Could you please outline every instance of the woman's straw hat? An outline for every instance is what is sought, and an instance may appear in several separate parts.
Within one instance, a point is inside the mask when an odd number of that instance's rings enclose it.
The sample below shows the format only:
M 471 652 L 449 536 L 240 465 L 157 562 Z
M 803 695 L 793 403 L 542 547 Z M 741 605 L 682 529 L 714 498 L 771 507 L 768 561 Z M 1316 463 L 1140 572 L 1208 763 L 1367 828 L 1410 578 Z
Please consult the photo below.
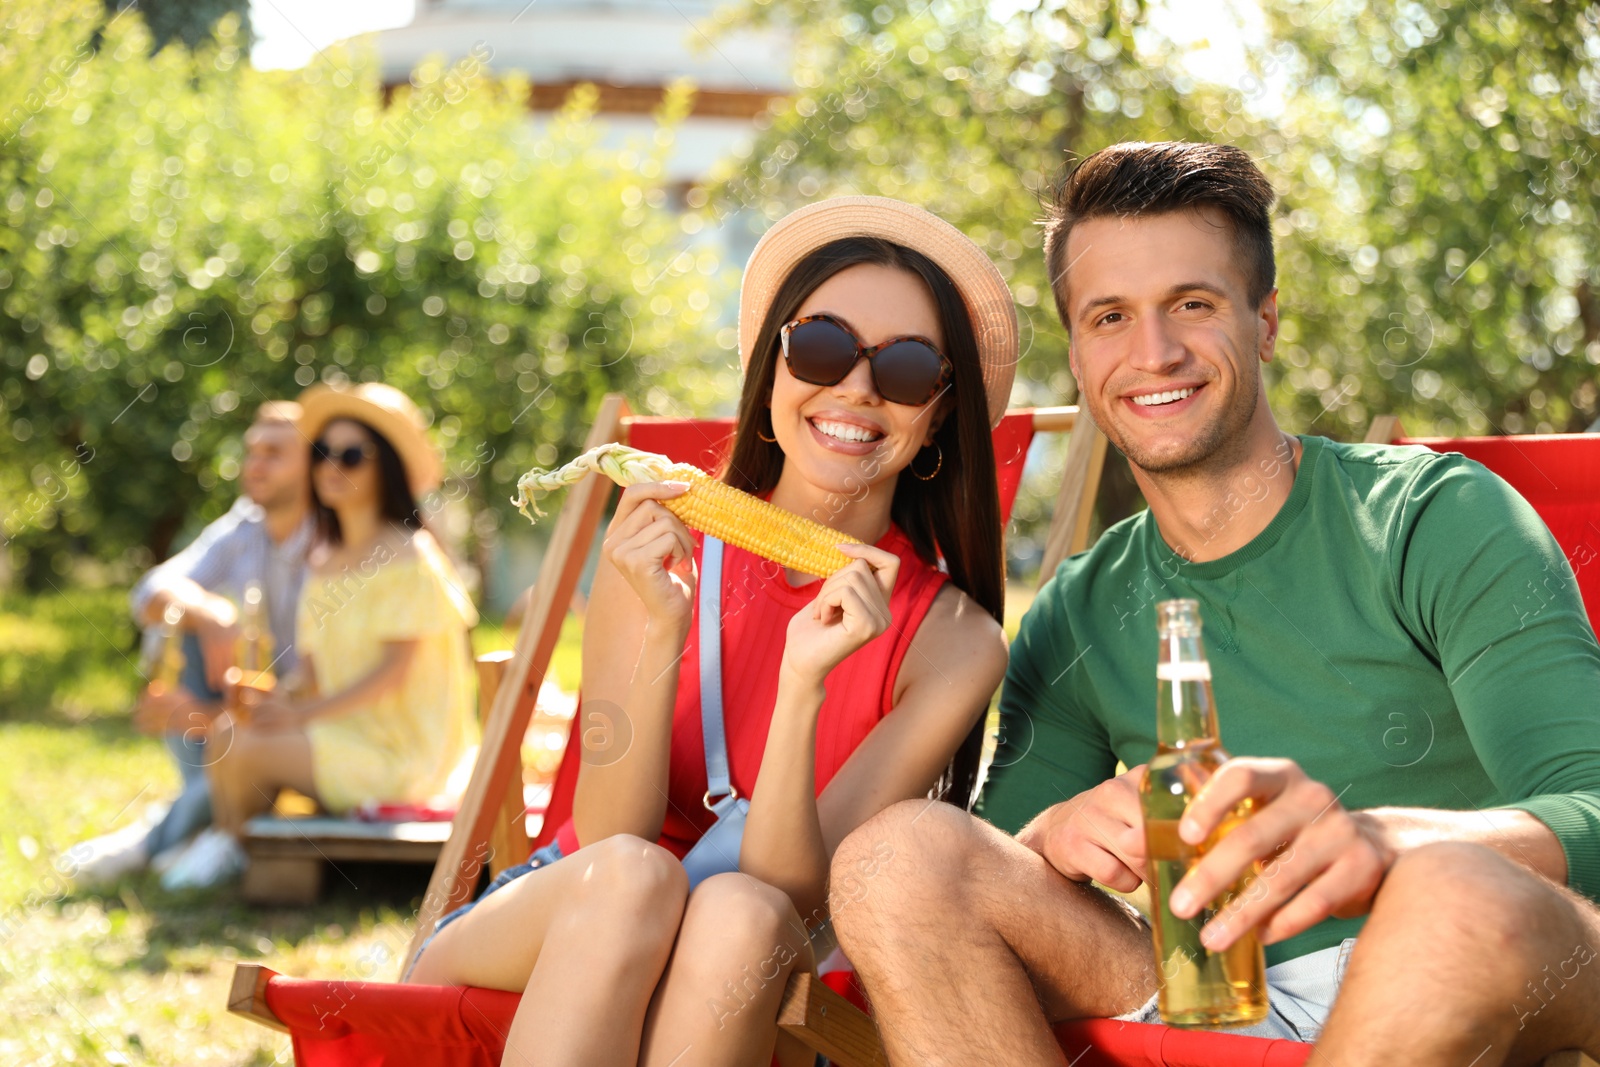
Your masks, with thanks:
M 1005 280 L 980 248 L 952 225 L 921 208 L 888 197 L 846 196 L 829 199 L 798 209 L 775 224 L 758 242 L 746 267 L 741 288 L 738 339 L 742 366 L 748 367 L 757 333 L 779 288 L 801 258 L 833 241 L 854 236 L 884 239 L 926 255 L 944 271 L 964 298 L 977 342 L 991 425 L 997 425 L 1007 406 L 1018 356 L 1019 330 L 1012 296 Z
M 419 497 L 438 487 L 442 480 L 442 461 L 428 439 L 425 418 L 411 399 L 398 389 L 383 383 L 366 382 L 350 386 L 313 385 L 298 397 L 303 410 L 299 429 L 313 443 L 331 421 L 342 418 L 358 420 L 383 436 L 394 448 L 402 461 L 413 496 Z

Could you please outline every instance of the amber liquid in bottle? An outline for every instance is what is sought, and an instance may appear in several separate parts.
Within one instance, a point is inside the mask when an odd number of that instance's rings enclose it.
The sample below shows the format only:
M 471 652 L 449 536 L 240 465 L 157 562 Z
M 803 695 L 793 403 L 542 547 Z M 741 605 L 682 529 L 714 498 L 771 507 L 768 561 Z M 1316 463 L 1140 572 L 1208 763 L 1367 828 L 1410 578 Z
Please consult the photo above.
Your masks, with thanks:
M 234 700 L 230 709 L 238 723 L 247 723 L 253 707 L 274 690 L 277 680 L 273 670 L 274 654 L 273 640 L 265 606 L 263 589 L 259 582 L 251 582 L 245 588 L 240 615 L 240 631 L 235 654 L 235 665 L 228 673 L 228 681 L 232 683 Z
M 169 603 L 164 611 L 162 622 L 157 625 L 161 636 L 159 650 L 147 671 L 150 688 L 159 693 L 171 693 L 177 689 L 185 663 L 181 625 L 184 613 L 184 607 L 177 603 Z
M 1253 930 L 1222 952 L 1211 952 L 1200 941 L 1201 928 L 1248 888 L 1252 875 L 1248 874 L 1192 919 L 1178 919 L 1168 908 L 1169 895 L 1181 879 L 1223 836 L 1249 814 L 1251 803 L 1241 804 L 1208 840 L 1195 846 L 1181 840 L 1177 827 L 1188 805 L 1228 756 L 1220 744 L 1208 662 L 1203 649 L 1197 601 L 1175 600 L 1158 603 L 1158 746 L 1141 787 L 1161 1017 L 1168 1025 L 1212 1028 L 1251 1025 L 1264 1019 L 1268 1010 L 1264 952 Z

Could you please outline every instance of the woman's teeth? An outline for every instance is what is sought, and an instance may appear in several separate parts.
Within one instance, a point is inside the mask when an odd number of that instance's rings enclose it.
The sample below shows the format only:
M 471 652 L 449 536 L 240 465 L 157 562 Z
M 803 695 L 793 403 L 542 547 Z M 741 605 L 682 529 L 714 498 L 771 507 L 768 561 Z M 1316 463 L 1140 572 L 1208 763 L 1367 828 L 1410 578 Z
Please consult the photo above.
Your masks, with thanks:
M 1133 401 L 1140 406 L 1152 406 L 1170 403 L 1186 398 L 1195 392 L 1197 386 L 1163 392 L 1133 397 Z
M 869 442 L 879 439 L 883 434 L 852 424 L 826 420 L 813 420 L 813 425 L 823 434 L 846 442 Z

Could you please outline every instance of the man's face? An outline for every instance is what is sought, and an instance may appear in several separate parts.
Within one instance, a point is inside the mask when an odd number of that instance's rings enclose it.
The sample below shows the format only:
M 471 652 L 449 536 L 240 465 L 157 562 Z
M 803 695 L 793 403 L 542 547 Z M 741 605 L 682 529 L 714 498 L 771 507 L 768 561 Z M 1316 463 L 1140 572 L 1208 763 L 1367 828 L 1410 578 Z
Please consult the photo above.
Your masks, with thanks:
M 1076 224 L 1068 238 L 1065 276 L 1056 283 L 1067 287 L 1072 369 L 1083 401 L 1109 440 L 1137 467 L 1154 473 L 1195 467 L 1239 445 L 1264 396 L 1259 364 L 1271 358 L 1277 330 L 1276 290 L 1257 307 L 1250 304 L 1230 225 L 1219 211 L 1203 209 L 1132 218 L 1097 218 Z
M 254 423 L 245 435 L 245 451 L 241 479 L 243 491 L 257 504 L 268 509 L 290 505 L 306 498 L 308 487 L 310 446 L 293 426 L 286 423 Z

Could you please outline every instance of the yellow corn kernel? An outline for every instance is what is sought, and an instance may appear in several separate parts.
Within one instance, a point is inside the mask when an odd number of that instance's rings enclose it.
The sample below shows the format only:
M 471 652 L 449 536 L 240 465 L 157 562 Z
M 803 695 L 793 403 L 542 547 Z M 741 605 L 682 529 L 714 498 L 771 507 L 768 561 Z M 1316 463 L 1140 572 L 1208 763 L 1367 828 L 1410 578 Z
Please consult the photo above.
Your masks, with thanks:
M 661 502 L 687 526 L 791 569 L 825 578 L 852 562 L 850 557 L 836 549 L 839 543 L 860 541 L 723 483 L 691 465 L 675 463 L 663 456 L 612 443 L 592 449 L 559 469 L 530 471 L 518 481 L 518 497 L 512 501 L 525 513 L 542 514 L 534 503 L 538 495 L 575 483 L 591 472 L 603 474 L 624 487 L 641 481 L 684 481 L 691 487 L 679 497 Z

